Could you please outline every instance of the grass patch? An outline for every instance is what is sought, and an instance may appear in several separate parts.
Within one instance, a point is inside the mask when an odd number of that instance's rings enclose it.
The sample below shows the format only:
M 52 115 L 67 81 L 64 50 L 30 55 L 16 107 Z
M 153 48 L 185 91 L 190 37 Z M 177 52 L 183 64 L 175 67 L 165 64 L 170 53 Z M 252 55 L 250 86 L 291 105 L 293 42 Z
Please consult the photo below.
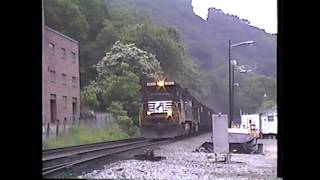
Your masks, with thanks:
M 137 137 L 139 137 L 140 133 L 136 132 L 133 136 L 130 136 L 121 129 L 118 124 L 117 125 L 116 123 L 111 126 L 99 128 L 90 127 L 82 126 L 77 127 L 73 127 L 67 132 L 63 135 L 59 137 L 55 138 L 49 138 L 44 140 L 43 143 L 43 149 L 49 149 L 70 146 L 79 145 L 83 144 L 99 142 L 104 141 L 110 141 L 130 138 Z

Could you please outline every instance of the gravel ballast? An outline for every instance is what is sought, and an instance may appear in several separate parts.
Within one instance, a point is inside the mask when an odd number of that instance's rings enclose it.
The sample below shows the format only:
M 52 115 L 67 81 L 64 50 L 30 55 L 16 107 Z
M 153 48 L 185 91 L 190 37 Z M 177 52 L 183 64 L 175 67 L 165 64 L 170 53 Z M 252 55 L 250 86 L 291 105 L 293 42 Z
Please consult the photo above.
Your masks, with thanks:
M 276 179 L 277 159 L 276 144 L 276 140 L 268 144 L 266 147 L 263 155 L 259 154 L 231 154 L 231 161 L 227 163 L 214 161 L 214 154 L 210 153 L 196 152 L 191 152 L 193 151 L 206 141 L 210 141 L 211 134 L 210 133 L 162 146 L 154 151 L 155 156 L 163 156 L 167 158 L 161 161 L 129 160 L 121 161 L 107 165 L 101 170 L 97 170 L 78 177 L 81 178 L 124 179 L 214 179 L 232 179 Z

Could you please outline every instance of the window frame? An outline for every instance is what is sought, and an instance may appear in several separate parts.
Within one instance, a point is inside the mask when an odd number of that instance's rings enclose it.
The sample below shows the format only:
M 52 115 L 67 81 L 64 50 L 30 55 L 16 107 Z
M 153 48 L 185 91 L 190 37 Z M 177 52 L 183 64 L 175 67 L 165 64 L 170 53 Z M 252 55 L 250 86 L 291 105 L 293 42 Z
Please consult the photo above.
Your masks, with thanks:
M 268 122 L 273 121 L 274 121 L 274 116 L 272 115 L 271 115 L 267 116 L 267 118 Z
M 49 42 L 49 54 L 53 56 L 55 56 L 55 44 L 51 42 Z
M 55 70 L 51 70 L 49 71 L 50 75 L 50 82 L 55 83 L 56 81 L 56 71 Z
M 64 59 L 65 61 L 66 57 L 66 49 L 64 48 L 60 48 L 61 54 L 61 59 Z
M 76 52 L 72 51 L 71 52 L 71 58 L 73 63 L 76 63 L 77 59 L 76 54 Z
M 63 108 L 66 109 L 67 109 L 67 96 L 62 96 L 63 102 Z
M 62 84 L 66 86 L 67 84 L 67 74 L 66 73 L 62 73 L 61 77 L 62 81 Z M 65 80 L 64 78 L 65 76 Z
M 72 85 L 73 87 L 77 87 L 77 77 L 76 76 L 72 76 Z

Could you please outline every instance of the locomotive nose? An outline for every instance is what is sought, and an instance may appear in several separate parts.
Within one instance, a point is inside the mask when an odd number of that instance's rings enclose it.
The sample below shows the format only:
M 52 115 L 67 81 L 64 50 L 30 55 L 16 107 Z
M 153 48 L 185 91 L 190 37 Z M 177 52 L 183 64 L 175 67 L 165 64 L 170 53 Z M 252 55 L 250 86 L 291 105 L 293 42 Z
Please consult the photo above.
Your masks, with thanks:
M 165 124 L 161 123 L 157 125 L 145 126 L 143 126 L 141 130 L 142 134 L 144 137 L 153 138 L 173 138 L 177 136 L 178 136 L 178 134 L 179 126 L 175 124 Z

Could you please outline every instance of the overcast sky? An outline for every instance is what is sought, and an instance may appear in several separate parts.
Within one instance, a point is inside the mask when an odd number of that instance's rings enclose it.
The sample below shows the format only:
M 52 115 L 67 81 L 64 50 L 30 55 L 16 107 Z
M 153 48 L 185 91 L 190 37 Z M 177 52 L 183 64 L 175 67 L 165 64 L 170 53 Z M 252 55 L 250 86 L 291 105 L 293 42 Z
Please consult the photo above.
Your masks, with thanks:
M 213 7 L 220 9 L 225 13 L 236 15 L 242 19 L 246 19 L 250 21 L 250 25 L 258 27 L 264 30 L 269 33 L 277 33 L 277 0 L 192 0 L 192 4 L 194 13 L 199 16 L 205 20 L 207 20 L 208 8 Z

